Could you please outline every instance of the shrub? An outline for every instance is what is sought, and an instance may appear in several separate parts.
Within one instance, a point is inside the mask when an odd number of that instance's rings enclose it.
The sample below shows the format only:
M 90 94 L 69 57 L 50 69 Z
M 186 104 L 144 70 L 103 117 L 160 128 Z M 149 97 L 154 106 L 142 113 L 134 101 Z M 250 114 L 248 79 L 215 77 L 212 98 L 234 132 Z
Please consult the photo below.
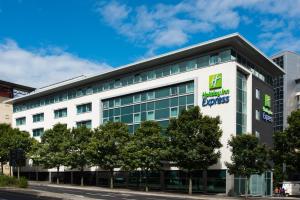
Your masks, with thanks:
M 3 175 L 0 175 L 0 187 L 16 187 L 25 188 L 29 185 L 28 184 L 27 180 L 23 177 L 21 177 L 19 181 L 17 178 Z

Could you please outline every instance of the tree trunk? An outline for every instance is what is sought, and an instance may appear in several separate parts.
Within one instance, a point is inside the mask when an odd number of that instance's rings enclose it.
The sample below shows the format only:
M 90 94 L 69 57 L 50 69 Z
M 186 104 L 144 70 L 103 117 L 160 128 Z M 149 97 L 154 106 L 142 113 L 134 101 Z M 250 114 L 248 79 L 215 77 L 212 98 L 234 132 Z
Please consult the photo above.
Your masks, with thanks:
M 114 177 L 114 173 L 113 169 L 110 169 L 110 189 L 113 189 L 114 187 L 113 179 Z
M 192 176 L 191 171 L 188 171 L 189 183 L 189 195 L 192 195 Z
M 84 170 L 84 167 L 81 167 L 80 171 L 81 175 L 81 186 L 84 186 L 84 178 L 83 174 Z
M 56 183 L 59 184 L 59 168 L 61 167 L 57 166 L 57 176 Z
M 20 178 L 20 167 L 18 165 L 17 170 L 17 177 L 19 181 Z
M 3 163 L 1 161 L 1 173 L 3 176 L 4 172 Z
M 149 191 L 148 182 L 148 170 L 146 170 L 145 173 L 146 176 L 144 177 L 146 178 L 145 181 L 145 191 L 148 192 Z

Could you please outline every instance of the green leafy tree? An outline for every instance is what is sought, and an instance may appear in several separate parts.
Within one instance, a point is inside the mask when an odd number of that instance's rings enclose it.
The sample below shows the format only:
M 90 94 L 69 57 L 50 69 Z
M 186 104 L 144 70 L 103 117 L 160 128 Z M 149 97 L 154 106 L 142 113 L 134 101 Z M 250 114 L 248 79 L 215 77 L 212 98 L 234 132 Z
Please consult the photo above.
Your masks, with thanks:
M 2 175 L 3 173 L 3 167 L 9 160 L 9 151 L 11 147 L 10 146 L 10 135 L 12 135 L 12 133 L 13 129 L 7 124 L 0 124 L 0 155 L 1 171 Z
M 260 144 L 258 138 L 253 135 L 249 134 L 244 134 L 233 137 L 228 141 L 228 145 L 230 146 L 232 151 L 231 162 L 226 162 L 225 164 L 228 168 L 229 173 L 237 176 L 246 177 L 246 188 L 245 195 L 247 199 L 249 188 L 249 179 L 252 174 L 261 174 L 270 168 L 268 157 L 268 149 L 264 144 Z
M 148 182 L 149 172 L 155 170 L 159 170 L 161 167 L 161 160 L 165 157 L 166 153 L 166 138 L 161 135 L 161 128 L 157 122 L 153 121 L 146 121 L 141 123 L 141 127 L 136 130 L 134 134 L 132 139 L 125 148 L 125 154 L 124 152 L 125 162 L 125 168 L 132 169 L 130 170 L 135 170 L 139 168 L 145 173 L 145 191 L 148 191 Z
M 42 159 L 41 160 L 42 163 L 45 168 L 56 168 L 57 170 L 57 179 L 56 181 L 58 185 L 59 183 L 59 172 L 60 166 L 68 164 L 67 163 L 67 156 L 68 151 L 67 151 L 70 144 L 70 131 L 71 130 L 67 129 L 66 125 L 60 124 L 55 124 L 52 129 L 50 129 L 46 130 L 44 134 L 41 137 L 41 146 L 40 155 Z
M 81 182 L 81 186 L 85 185 L 84 184 L 84 177 L 83 175 L 84 171 L 84 167 L 90 164 L 90 162 L 88 158 L 88 153 L 87 155 L 89 144 L 90 146 L 90 142 L 92 135 L 92 130 L 84 126 L 76 128 L 73 128 L 70 133 L 70 145 L 68 149 L 67 159 L 67 163 L 69 167 L 70 165 L 72 169 L 79 168 L 80 170 Z
M 284 181 L 288 176 L 288 174 L 293 172 L 300 171 L 300 109 L 292 112 L 288 119 L 288 127 L 284 131 L 280 132 L 275 132 L 273 135 L 274 146 L 271 152 L 272 158 L 274 162 L 274 182 Z
M 92 164 L 99 166 L 105 170 L 109 170 L 110 174 L 110 188 L 113 188 L 114 168 L 121 167 L 123 164 L 123 154 L 122 156 L 123 149 L 126 145 L 126 143 L 130 140 L 130 136 L 128 130 L 127 125 L 120 122 L 108 122 L 95 129 L 88 148 L 88 155 L 91 160 Z
M 38 168 L 42 163 L 41 153 L 42 147 L 40 142 L 34 139 L 33 141 L 31 150 L 27 153 L 29 159 L 31 159 L 32 165 L 35 169 L 36 173 L 36 180 L 38 180 Z
M 29 133 L 20 130 L 16 128 L 12 128 L 10 125 L 6 124 L 0 124 L 0 154 L 1 170 L 3 174 L 3 165 L 7 163 L 9 160 L 9 155 L 11 150 L 22 149 L 26 155 L 30 150 L 34 139 L 31 138 Z M 19 171 L 19 167 L 21 166 L 18 166 L 18 173 Z M 19 162 L 18 165 L 20 164 Z
M 216 150 L 223 146 L 220 142 L 220 137 L 222 136 L 222 132 L 219 126 L 221 122 L 220 121 L 219 117 L 211 117 L 202 115 L 198 106 L 196 106 L 187 110 L 183 110 L 178 117 L 178 119 L 171 119 L 169 126 L 167 130 L 167 134 L 169 138 L 170 143 L 169 148 L 169 160 L 176 162 L 177 166 L 186 170 L 188 174 L 189 180 L 189 194 L 192 194 L 192 171 L 197 169 L 200 170 L 207 170 L 210 165 L 216 164 L 220 156 L 220 152 Z

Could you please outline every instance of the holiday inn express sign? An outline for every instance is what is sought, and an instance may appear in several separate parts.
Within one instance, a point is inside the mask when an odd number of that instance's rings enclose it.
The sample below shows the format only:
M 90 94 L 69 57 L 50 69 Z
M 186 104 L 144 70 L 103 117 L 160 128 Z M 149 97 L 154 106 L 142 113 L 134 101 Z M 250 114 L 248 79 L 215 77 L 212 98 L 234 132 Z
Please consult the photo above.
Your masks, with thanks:
M 209 107 L 219 104 L 224 104 L 229 102 L 229 93 L 230 93 L 229 89 L 222 89 L 222 74 L 220 73 L 216 74 L 214 74 L 209 76 L 209 91 L 207 92 L 203 92 L 202 95 L 202 105 L 203 107 L 207 106 L 211 106 Z

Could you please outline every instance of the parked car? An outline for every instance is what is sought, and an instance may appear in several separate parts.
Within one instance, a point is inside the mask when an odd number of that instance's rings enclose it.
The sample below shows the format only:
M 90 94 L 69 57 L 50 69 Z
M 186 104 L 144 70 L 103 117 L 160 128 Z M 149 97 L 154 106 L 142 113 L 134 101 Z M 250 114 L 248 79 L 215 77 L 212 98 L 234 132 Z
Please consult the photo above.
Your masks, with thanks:
M 281 183 L 283 188 L 285 189 L 285 195 L 288 196 L 300 196 L 300 181 L 285 181 Z

